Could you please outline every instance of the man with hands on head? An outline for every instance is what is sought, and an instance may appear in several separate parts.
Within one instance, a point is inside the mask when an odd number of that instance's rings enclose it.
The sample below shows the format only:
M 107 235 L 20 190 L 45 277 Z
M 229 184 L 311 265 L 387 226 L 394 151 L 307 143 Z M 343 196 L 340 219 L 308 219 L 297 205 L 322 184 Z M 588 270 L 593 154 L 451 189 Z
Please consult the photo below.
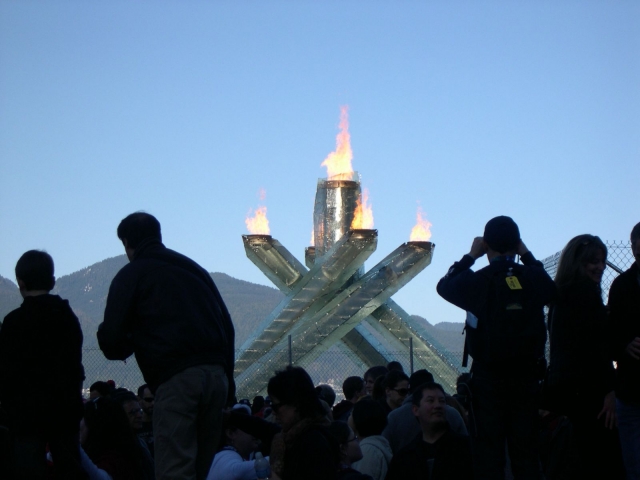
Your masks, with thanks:
M 475 477 L 485 479 L 504 479 L 507 446 L 515 479 L 540 479 L 537 449 L 537 395 L 541 378 L 545 368 L 544 352 L 546 337 L 544 306 L 550 302 L 555 294 L 555 284 L 521 239 L 518 226 L 510 217 L 500 216 L 492 219 L 486 225 L 483 237 L 475 237 L 469 252 L 453 265 L 438 284 L 437 291 L 445 300 L 467 311 L 467 321 L 464 365 L 466 365 L 466 351 L 473 359 L 470 384 L 472 399 L 472 445 Z M 475 272 L 470 267 L 485 254 L 490 264 Z M 523 265 L 516 263 L 516 255 L 520 256 Z
M 489 261 L 491 261 L 498 256 L 502 254 L 490 248 L 483 237 L 475 237 L 473 241 L 471 249 L 468 255 L 475 261 L 486 254 Z M 522 258 L 528 253 L 531 253 L 524 243 L 520 240 L 514 253 Z M 509 254 L 514 252 L 509 252 L 505 256 L 509 257 Z M 515 257 L 515 254 L 510 256 Z

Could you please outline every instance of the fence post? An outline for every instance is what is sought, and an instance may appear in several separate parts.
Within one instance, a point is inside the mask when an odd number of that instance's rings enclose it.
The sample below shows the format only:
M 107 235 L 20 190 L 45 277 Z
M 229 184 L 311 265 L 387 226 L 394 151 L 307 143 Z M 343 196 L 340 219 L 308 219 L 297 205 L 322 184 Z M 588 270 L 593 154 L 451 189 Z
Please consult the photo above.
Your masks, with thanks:
M 288 344 L 289 362 L 289 366 L 292 366 L 292 358 L 293 360 L 292 351 L 292 339 L 291 335 L 288 335 Z
M 409 345 L 410 365 L 410 373 L 413 374 L 414 372 L 414 367 L 413 348 L 413 337 L 410 337 L 409 340 Z

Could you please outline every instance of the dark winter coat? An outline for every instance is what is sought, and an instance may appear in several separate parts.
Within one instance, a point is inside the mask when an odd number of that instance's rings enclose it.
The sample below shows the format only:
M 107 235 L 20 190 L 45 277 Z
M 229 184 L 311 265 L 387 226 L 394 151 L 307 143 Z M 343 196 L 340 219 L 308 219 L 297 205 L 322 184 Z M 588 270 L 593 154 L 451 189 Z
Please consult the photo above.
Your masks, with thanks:
M 329 480 L 337 478 L 338 458 L 337 445 L 325 427 L 315 427 L 302 432 L 295 440 L 291 447 L 287 449 L 284 458 L 284 469 L 282 473 L 282 480 Z
M 68 302 L 55 295 L 46 294 L 35 296 L 27 296 L 21 306 L 7 315 L 0 329 L 0 401 L 9 416 L 14 432 L 35 433 L 47 428 L 76 431 L 83 412 L 81 391 L 84 374 L 82 363 L 82 349 L 83 337 L 80 325 Z
M 493 276 L 496 270 L 507 270 L 511 265 L 515 268 L 517 264 L 513 260 L 502 257 L 493 259 L 489 265 L 477 271 L 473 271 L 470 267 L 476 262 L 470 255 L 464 255 L 460 261 L 454 263 L 445 276 L 438 282 L 437 291 L 445 300 L 474 315 L 480 323 L 491 317 L 491 294 L 490 290 Z M 542 263 L 534 258 L 530 251 L 520 257 L 524 265 L 522 272 L 522 281 L 531 286 L 525 307 L 529 310 L 532 319 L 536 319 L 539 330 L 537 334 L 542 340 L 539 344 L 539 352 L 535 355 L 539 358 L 544 357 L 544 306 L 550 303 L 554 297 L 556 290 L 555 284 L 544 269 Z M 514 371 L 521 372 L 524 363 L 530 363 L 535 364 L 535 359 L 525 359 L 521 362 L 513 362 L 509 365 L 483 365 L 483 359 L 474 358 L 474 369 L 482 368 L 497 373 L 510 375 Z M 507 370 L 504 372 L 497 372 L 497 370 Z
M 591 280 L 584 280 L 564 287 L 559 292 L 557 301 L 552 305 L 549 317 L 550 343 L 550 362 L 548 378 L 549 386 L 563 385 L 570 388 L 586 385 L 595 397 L 601 398 L 614 389 L 615 377 L 610 346 L 611 332 L 606 309 L 603 303 L 599 285 Z
M 470 441 L 468 436 L 461 436 L 449 430 L 431 446 L 423 440 L 421 431 L 412 442 L 397 453 L 392 458 L 386 478 L 388 480 L 427 479 L 431 480 L 448 479 L 473 479 Z M 433 465 L 431 475 L 429 473 L 429 458 L 433 458 Z
M 220 365 L 224 367 L 229 379 L 229 393 L 233 396 L 234 340 L 234 328 L 226 307 L 210 275 L 191 259 L 167 248 L 158 240 L 147 240 L 136 248 L 133 260 L 119 271 L 110 286 L 103 322 L 98 329 L 98 339 L 100 347 L 109 360 L 124 360 L 134 352 L 141 372 L 152 391 L 175 374 L 196 365 Z
M 640 403 L 640 361 L 632 358 L 625 351 L 626 346 L 635 338 L 640 336 L 640 269 L 636 261 L 628 270 L 617 277 L 612 284 L 609 293 L 610 318 L 613 332 L 614 357 L 617 361 L 617 375 L 616 394 L 623 402 Z

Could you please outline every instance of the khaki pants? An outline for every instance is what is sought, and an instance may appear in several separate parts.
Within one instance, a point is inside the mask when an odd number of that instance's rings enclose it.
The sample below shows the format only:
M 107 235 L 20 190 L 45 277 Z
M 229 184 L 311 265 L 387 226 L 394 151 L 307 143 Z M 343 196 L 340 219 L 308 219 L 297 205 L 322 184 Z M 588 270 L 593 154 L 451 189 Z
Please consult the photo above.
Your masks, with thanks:
M 158 387 L 155 393 L 155 400 L 153 418 L 156 479 L 161 480 L 195 479 L 202 480 L 206 478 L 222 432 L 222 410 L 227 399 L 228 381 L 223 368 L 218 365 L 201 365 L 188 368 L 172 377 Z

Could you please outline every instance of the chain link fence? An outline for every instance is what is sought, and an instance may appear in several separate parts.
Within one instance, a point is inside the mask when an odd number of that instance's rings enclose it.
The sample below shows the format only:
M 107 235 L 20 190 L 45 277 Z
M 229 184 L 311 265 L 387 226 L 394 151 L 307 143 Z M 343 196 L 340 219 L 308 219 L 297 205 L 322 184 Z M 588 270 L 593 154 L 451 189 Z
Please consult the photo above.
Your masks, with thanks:
M 340 400 L 342 382 L 349 376 L 362 376 L 369 367 L 356 353 L 345 347 L 334 345 L 309 364 L 304 366 L 316 385 L 322 383 L 332 385 Z M 83 361 L 86 373 L 84 387 L 87 392 L 90 385 L 97 380 L 114 380 L 118 387 L 124 387 L 134 391 L 145 382 L 133 357 L 124 362 L 106 360 L 98 348 L 85 348 L 83 354 Z M 607 267 L 604 273 L 602 282 L 603 300 L 607 302 L 609 289 L 614 279 L 622 272 L 629 268 L 635 260 L 631 252 L 630 242 L 606 242 L 608 253 Z M 275 356 L 288 359 L 287 363 L 276 365 L 262 364 L 264 386 L 275 370 L 284 368 L 289 362 L 293 365 L 298 365 L 297 360 L 303 354 L 293 349 Z M 395 360 L 401 363 L 409 375 L 412 363 L 411 351 L 403 351 L 391 352 L 387 351 L 383 355 L 388 361 Z M 544 259 L 542 264 L 553 279 L 555 275 L 560 255 L 560 252 Z M 442 384 L 451 388 L 455 383 L 457 374 L 467 370 L 457 367 L 449 372 L 443 372 L 443 378 L 439 379 Z M 443 351 L 456 367 L 462 364 L 462 341 L 460 351 Z M 248 396 L 262 391 L 263 386 L 238 385 L 239 393 Z M 256 352 L 256 361 L 262 356 L 260 352 Z M 237 349 L 236 358 L 241 353 Z
M 603 300 L 606 305 L 608 298 L 609 290 L 614 279 L 621 273 L 628 269 L 635 261 L 631 249 L 630 242 L 620 241 L 608 241 L 604 243 L 608 248 L 606 265 L 607 263 L 607 267 L 604 272 L 602 280 L 602 290 Z M 561 251 L 542 260 L 545 269 L 553 279 L 556 273 Z
M 237 387 L 238 395 L 248 398 L 264 393 L 268 380 L 275 372 L 289 365 L 295 365 L 304 367 L 316 385 L 321 383 L 331 385 L 336 392 L 338 400 L 342 399 L 342 383 L 348 376 L 358 376 L 362 377 L 367 369 L 372 366 L 368 364 L 349 348 L 338 345 L 334 345 L 310 363 L 299 363 L 297 359 L 303 357 L 306 351 L 298 351 L 294 348 L 277 352 L 276 357 L 289 359 L 283 363 L 279 364 L 263 363 L 262 352 L 255 352 L 256 365 L 252 368 L 259 368 L 262 376 L 258 375 L 259 381 L 249 385 L 237 380 Z M 457 377 L 460 372 L 454 369 L 441 369 L 433 361 L 433 368 L 430 364 L 430 359 L 422 349 L 415 351 L 384 351 L 384 364 L 393 361 L 397 361 L 402 365 L 405 372 L 410 376 L 412 361 L 412 353 L 415 361 L 419 356 L 439 382 L 447 389 L 453 390 Z M 459 352 L 449 352 L 448 359 L 457 365 L 461 365 L 463 352 Z M 438 352 L 434 352 L 429 356 L 433 358 Z M 242 352 L 236 351 L 236 357 Z
M 342 399 L 342 383 L 348 376 L 363 376 L 365 371 L 370 367 L 352 351 L 333 346 L 321 355 L 312 363 L 304 366 L 316 385 L 321 383 L 331 385 L 336 392 L 338 401 Z M 84 392 L 87 397 L 90 385 L 96 381 L 113 380 L 118 387 L 123 387 L 135 392 L 139 386 L 145 383 L 134 357 L 130 357 L 126 362 L 106 360 L 99 348 L 87 348 L 82 351 L 86 378 L 83 386 Z M 251 397 L 261 393 L 269 378 L 273 375 L 275 371 L 286 367 L 287 363 L 270 369 L 265 367 L 261 385 L 238 385 L 238 393 L 244 397 Z M 411 362 L 410 352 L 386 352 L 386 358 L 400 362 L 408 376 L 409 375 Z M 457 375 L 454 371 L 439 380 L 446 387 L 455 385 Z M 456 361 L 456 365 L 460 365 L 462 361 L 462 352 L 450 352 L 450 357 Z M 294 350 L 281 353 L 291 354 L 292 365 L 298 365 L 295 360 L 303 354 Z M 241 352 L 236 349 L 236 357 Z

